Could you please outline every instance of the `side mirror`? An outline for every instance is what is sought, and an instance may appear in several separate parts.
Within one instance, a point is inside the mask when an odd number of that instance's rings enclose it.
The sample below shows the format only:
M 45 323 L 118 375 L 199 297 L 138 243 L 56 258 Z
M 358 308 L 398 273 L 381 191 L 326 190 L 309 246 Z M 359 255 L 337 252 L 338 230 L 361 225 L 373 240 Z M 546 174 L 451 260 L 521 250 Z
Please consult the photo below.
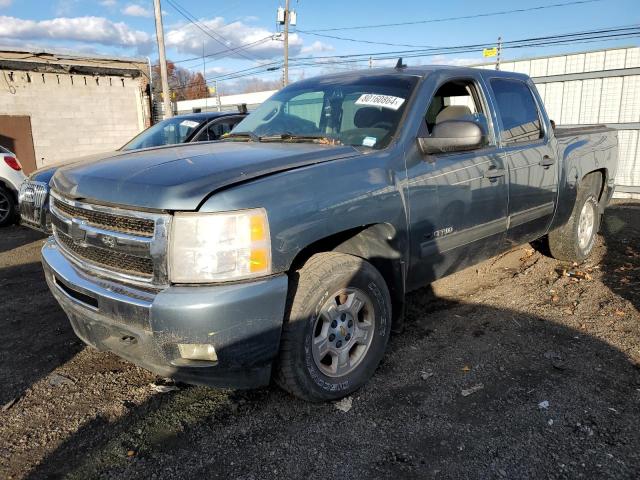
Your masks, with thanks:
M 470 150 L 482 146 L 484 139 L 483 131 L 479 125 L 473 121 L 461 120 L 449 120 L 436 124 L 431 135 L 417 138 L 420 150 L 425 154 L 429 154 Z

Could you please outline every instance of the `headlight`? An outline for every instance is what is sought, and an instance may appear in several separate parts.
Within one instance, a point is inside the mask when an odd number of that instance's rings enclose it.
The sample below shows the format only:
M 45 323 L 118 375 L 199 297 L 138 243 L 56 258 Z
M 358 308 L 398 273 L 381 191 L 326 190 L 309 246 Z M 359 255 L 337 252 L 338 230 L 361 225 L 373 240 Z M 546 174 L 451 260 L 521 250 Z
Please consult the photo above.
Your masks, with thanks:
M 169 248 L 169 270 L 170 280 L 175 283 L 203 283 L 243 279 L 266 275 L 271 272 L 271 247 L 267 216 L 264 208 L 240 211 L 219 213 L 196 213 L 178 212 L 174 216 Z

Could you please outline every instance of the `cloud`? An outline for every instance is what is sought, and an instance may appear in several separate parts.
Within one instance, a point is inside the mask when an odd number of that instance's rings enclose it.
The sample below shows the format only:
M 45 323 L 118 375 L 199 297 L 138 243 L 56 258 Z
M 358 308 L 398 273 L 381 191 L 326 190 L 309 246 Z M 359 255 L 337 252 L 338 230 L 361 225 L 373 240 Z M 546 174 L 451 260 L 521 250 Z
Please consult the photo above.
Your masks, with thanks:
M 129 4 L 121 11 L 125 15 L 139 17 L 146 17 L 148 18 L 153 16 L 152 10 L 142 7 L 141 5 L 133 4 Z
M 214 58 L 225 58 L 268 60 L 281 56 L 283 49 L 283 43 L 281 39 L 273 39 L 274 33 L 266 29 L 247 25 L 241 21 L 237 21 L 227 24 L 221 16 L 208 20 L 200 20 L 200 25 L 218 40 L 206 35 L 193 24 L 177 26 L 169 30 L 165 37 L 166 48 L 172 48 L 180 53 L 198 56 L 202 54 L 203 38 L 205 42 L 205 53 L 210 54 L 220 54 Z M 303 42 L 299 35 L 292 33 L 289 37 L 289 49 L 291 57 L 300 54 L 303 49 Z M 253 42 L 257 43 L 239 51 L 228 51 Z
M 0 8 L 9 7 L 12 3 L 13 0 L 0 0 Z
M 100 0 L 99 4 L 105 7 L 113 7 L 117 4 L 117 0 Z
M 308 54 L 328 52 L 333 51 L 334 47 L 323 42 L 319 41 L 315 41 L 315 42 L 308 46 L 303 47 L 300 52 L 303 54 Z
M 57 0 L 55 6 L 54 11 L 57 16 L 66 16 L 71 14 L 79 0 Z
M 85 43 L 95 43 L 103 45 L 137 49 L 138 53 L 145 53 L 150 51 L 153 45 L 153 37 L 146 32 L 132 29 L 126 24 L 122 22 L 113 22 L 103 17 L 95 17 L 91 16 L 70 18 L 56 18 L 48 20 L 37 21 L 5 16 L 0 16 L 0 39 L 47 40 L 72 41 Z

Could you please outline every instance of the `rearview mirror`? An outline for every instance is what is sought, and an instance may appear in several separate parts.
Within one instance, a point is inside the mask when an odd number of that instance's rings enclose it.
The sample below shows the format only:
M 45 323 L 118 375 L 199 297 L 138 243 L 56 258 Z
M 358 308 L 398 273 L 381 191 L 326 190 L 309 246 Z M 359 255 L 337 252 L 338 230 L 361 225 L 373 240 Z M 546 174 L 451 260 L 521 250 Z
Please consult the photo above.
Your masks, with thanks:
M 418 143 L 421 151 L 425 154 L 429 154 L 469 150 L 482 146 L 484 138 L 483 132 L 480 126 L 475 122 L 463 120 L 447 120 L 435 125 L 432 134 L 426 137 L 418 137 Z

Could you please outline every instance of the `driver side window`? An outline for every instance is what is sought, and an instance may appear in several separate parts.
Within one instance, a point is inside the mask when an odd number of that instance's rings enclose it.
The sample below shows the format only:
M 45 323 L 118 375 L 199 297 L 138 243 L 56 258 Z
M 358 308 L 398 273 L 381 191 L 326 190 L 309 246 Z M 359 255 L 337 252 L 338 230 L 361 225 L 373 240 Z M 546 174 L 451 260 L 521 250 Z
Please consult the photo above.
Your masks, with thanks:
M 473 81 L 469 80 L 454 80 L 446 83 L 439 87 L 434 96 L 427 110 L 425 117 L 426 125 L 430 135 L 438 123 L 449 120 L 464 120 L 473 121 L 479 124 L 486 135 L 488 130 L 486 117 L 477 88 Z

